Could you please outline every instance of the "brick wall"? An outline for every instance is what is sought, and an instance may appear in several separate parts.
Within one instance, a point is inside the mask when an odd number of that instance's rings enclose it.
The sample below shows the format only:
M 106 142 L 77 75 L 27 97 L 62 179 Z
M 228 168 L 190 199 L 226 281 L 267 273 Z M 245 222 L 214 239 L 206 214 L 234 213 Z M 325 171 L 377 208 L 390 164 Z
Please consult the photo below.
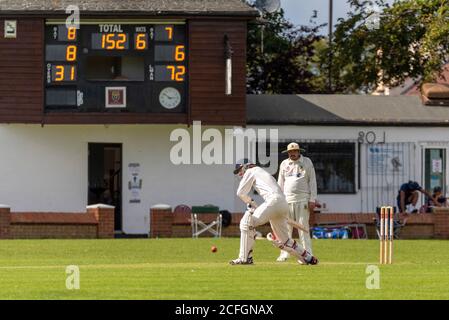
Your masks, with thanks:
M 435 231 L 434 229 L 435 238 L 440 239 L 449 239 L 449 208 L 435 208 L 434 210 L 435 222 Z
M 0 239 L 6 239 L 10 237 L 10 221 L 11 217 L 10 213 L 10 209 L 9 207 L 4 205 L 0 205 Z
M 172 226 L 174 221 L 174 217 L 171 207 L 164 205 L 159 205 L 151 208 L 150 213 L 150 238 L 164 238 L 173 236 L 173 230 Z M 190 226 L 190 222 L 186 219 L 184 222 Z
M 0 206 L 0 239 L 40 239 L 44 238 L 63 239 L 73 238 L 77 239 L 84 238 L 90 239 L 95 238 L 114 238 L 114 207 L 102 205 L 96 205 L 94 206 L 89 206 L 84 213 L 53 213 L 35 212 L 10 212 L 10 209 L 5 206 Z
M 97 238 L 97 225 L 69 225 L 65 224 L 61 225 L 53 224 L 13 224 L 11 227 L 11 238 L 14 239 L 90 239 Z
M 406 226 L 401 230 L 400 239 L 427 239 L 431 238 L 444 239 L 449 239 L 449 208 L 441 208 L 430 214 L 422 214 L 410 215 L 407 219 Z M 156 237 L 160 236 L 169 237 L 192 237 L 190 214 L 182 213 L 172 213 L 170 209 L 167 209 L 162 212 L 154 212 L 151 216 L 151 228 L 150 237 Z M 314 213 L 313 220 L 315 225 L 332 224 L 352 224 L 354 223 L 366 225 L 368 237 L 372 239 L 377 238 L 375 223 L 376 213 L 367 214 L 357 213 Z M 227 237 L 236 237 L 240 235 L 239 222 L 243 214 L 235 212 L 232 216 L 232 224 L 222 229 L 222 236 Z M 268 224 L 257 228 L 264 235 L 271 231 Z M 205 219 L 207 221 L 214 218 L 203 215 L 201 220 Z M 199 236 L 213 236 L 206 232 Z M 296 230 L 293 237 L 297 237 Z M 404 215 L 399 218 L 403 219 Z
M 112 238 L 114 237 L 114 219 L 115 211 L 113 206 L 99 204 L 97 205 L 87 206 L 87 214 L 93 216 L 97 222 L 97 236 L 99 239 Z

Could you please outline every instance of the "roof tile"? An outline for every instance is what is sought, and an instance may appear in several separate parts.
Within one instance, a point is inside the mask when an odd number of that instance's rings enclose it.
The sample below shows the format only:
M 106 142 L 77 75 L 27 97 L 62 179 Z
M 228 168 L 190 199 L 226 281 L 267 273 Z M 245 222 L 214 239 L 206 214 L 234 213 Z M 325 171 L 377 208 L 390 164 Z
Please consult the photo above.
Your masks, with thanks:
M 313 94 L 309 95 L 247 95 L 247 124 L 309 124 L 322 125 L 326 124 L 345 125 L 357 124 L 386 125 L 430 125 L 449 126 L 449 107 L 439 106 L 424 106 L 418 96 L 382 96 L 360 95 L 328 95 Z
M 64 13 L 67 7 L 76 3 L 79 7 L 82 13 L 101 13 L 105 12 L 120 13 L 132 13 L 153 14 L 176 13 L 180 14 L 184 13 L 205 15 L 212 14 L 257 16 L 258 12 L 241 0 L 143 0 L 79 0 L 75 2 L 71 0 L 0 0 L 0 13 L 9 13 L 13 12 L 28 13 L 40 13 L 44 12 L 53 13 Z

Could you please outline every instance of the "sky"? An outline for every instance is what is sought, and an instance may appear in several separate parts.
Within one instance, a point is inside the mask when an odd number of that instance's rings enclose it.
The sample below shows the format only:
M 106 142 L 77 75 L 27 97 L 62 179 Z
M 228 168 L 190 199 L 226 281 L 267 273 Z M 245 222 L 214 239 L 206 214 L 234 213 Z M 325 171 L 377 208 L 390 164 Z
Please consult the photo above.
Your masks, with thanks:
M 318 16 L 315 20 L 317 24 L 327 23 L 329 18 L 329 0 L 281 0 L 281 5 L 285 12 L 286 18 L 295 24 L 298 25 L 304 24 L 309 25 L 309 19 L 314 14 L 314 10 L 318 10 Z M 345 17 L 350 8 L 346 0 L 333 0 L 333 17 L 334 25 L 339 17 Z M 327 34 L 328 30 L 327 26 L 322 29 L 322 32 Z M 393 3 L 393 0 L 388 0 L 389 3 Z

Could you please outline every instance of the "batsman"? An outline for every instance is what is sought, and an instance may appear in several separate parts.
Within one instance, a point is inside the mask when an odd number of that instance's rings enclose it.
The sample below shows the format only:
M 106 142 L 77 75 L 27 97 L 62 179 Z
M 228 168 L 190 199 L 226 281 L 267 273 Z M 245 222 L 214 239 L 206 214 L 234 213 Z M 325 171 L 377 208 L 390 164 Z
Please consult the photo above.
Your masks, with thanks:
M 240 229 L 241 233 L 239 258 L 230 261 L 230 265 L 236 265 L 253 264 L 253 258 L 252 254 L 256 236 L 256 227 L 263 225 L 269 221 L 273 232 L 267 235 L 267 239 L 275 246 L 282 250 L 284 250 L 295 257 L 304 264 L 317 265 L 318 259 L 311 254 L 295 241 L 288 236 L 288 222 L 287 224 L 288 205 L 284 195 L 281 189 L 274 178 L 266 171 L 247 160 L 244 160 L 236 164 L 234 174 L 241 178 L 237 192 L 238 197 L 247 204 L 247 209 L 240 222 Z M 264 201 L 259 207 L 249 195 L 253 187 L 264 200 Z

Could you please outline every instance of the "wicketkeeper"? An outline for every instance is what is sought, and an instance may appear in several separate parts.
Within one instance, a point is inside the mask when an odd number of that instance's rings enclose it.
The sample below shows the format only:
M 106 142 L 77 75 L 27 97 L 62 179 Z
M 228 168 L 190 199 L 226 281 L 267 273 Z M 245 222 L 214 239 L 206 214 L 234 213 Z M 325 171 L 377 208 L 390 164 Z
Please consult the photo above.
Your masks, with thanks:
M 309 225 L 310 213 L 314 211 L 317 194 L 317 188 L 316 177 L 314 167 L 311 159 L 300 154 L 301 148 L 297 143 L 290 143 L 282 153 L 288 152 L 289 158 L 283 161 L 280 166 L 278 179 L 278 183 L 281 189 L 284 193 L 289 207 L 289 218 L 302 225 L 304 229 L 309 230 Z M 298 229 L 299 239 L 299 243 L 309 252 L 313 255 L 310 233 Z M 288 252 L 283 250 L 277 260 L 279 262 L 283 262 L 287 260 L 289 256 Z M 289 237 L 292 238 L 292 228 L 289 224 Z
M 275 179 L 267 172 L 261 168 L 253 164 L 246 159 L 237 164 L 234 173 L 241 178 L 237 193 L 241 200 L 247 204 L 248 208 L 240 222 L 240 227 L 241 233 L 239 257 L 237 259 L 230 261 L 230 265 L 245 264 L 253 264 L 253 258 L 252 253 L 256 235 L 256 227 L 264 224 L 270 222 L 273 233 L 267 234 L 267 239 L 277 247 L 284 250 L 293 255 L 301 262 L 314 265 L 318 263 L 318 260 L 295 241 L 288 236 L 288 226 L 287 222 L 288 206 L 286 199 Z M 253 187 L 265 201 L 259 206 L 248 195 L 251 191 Z

